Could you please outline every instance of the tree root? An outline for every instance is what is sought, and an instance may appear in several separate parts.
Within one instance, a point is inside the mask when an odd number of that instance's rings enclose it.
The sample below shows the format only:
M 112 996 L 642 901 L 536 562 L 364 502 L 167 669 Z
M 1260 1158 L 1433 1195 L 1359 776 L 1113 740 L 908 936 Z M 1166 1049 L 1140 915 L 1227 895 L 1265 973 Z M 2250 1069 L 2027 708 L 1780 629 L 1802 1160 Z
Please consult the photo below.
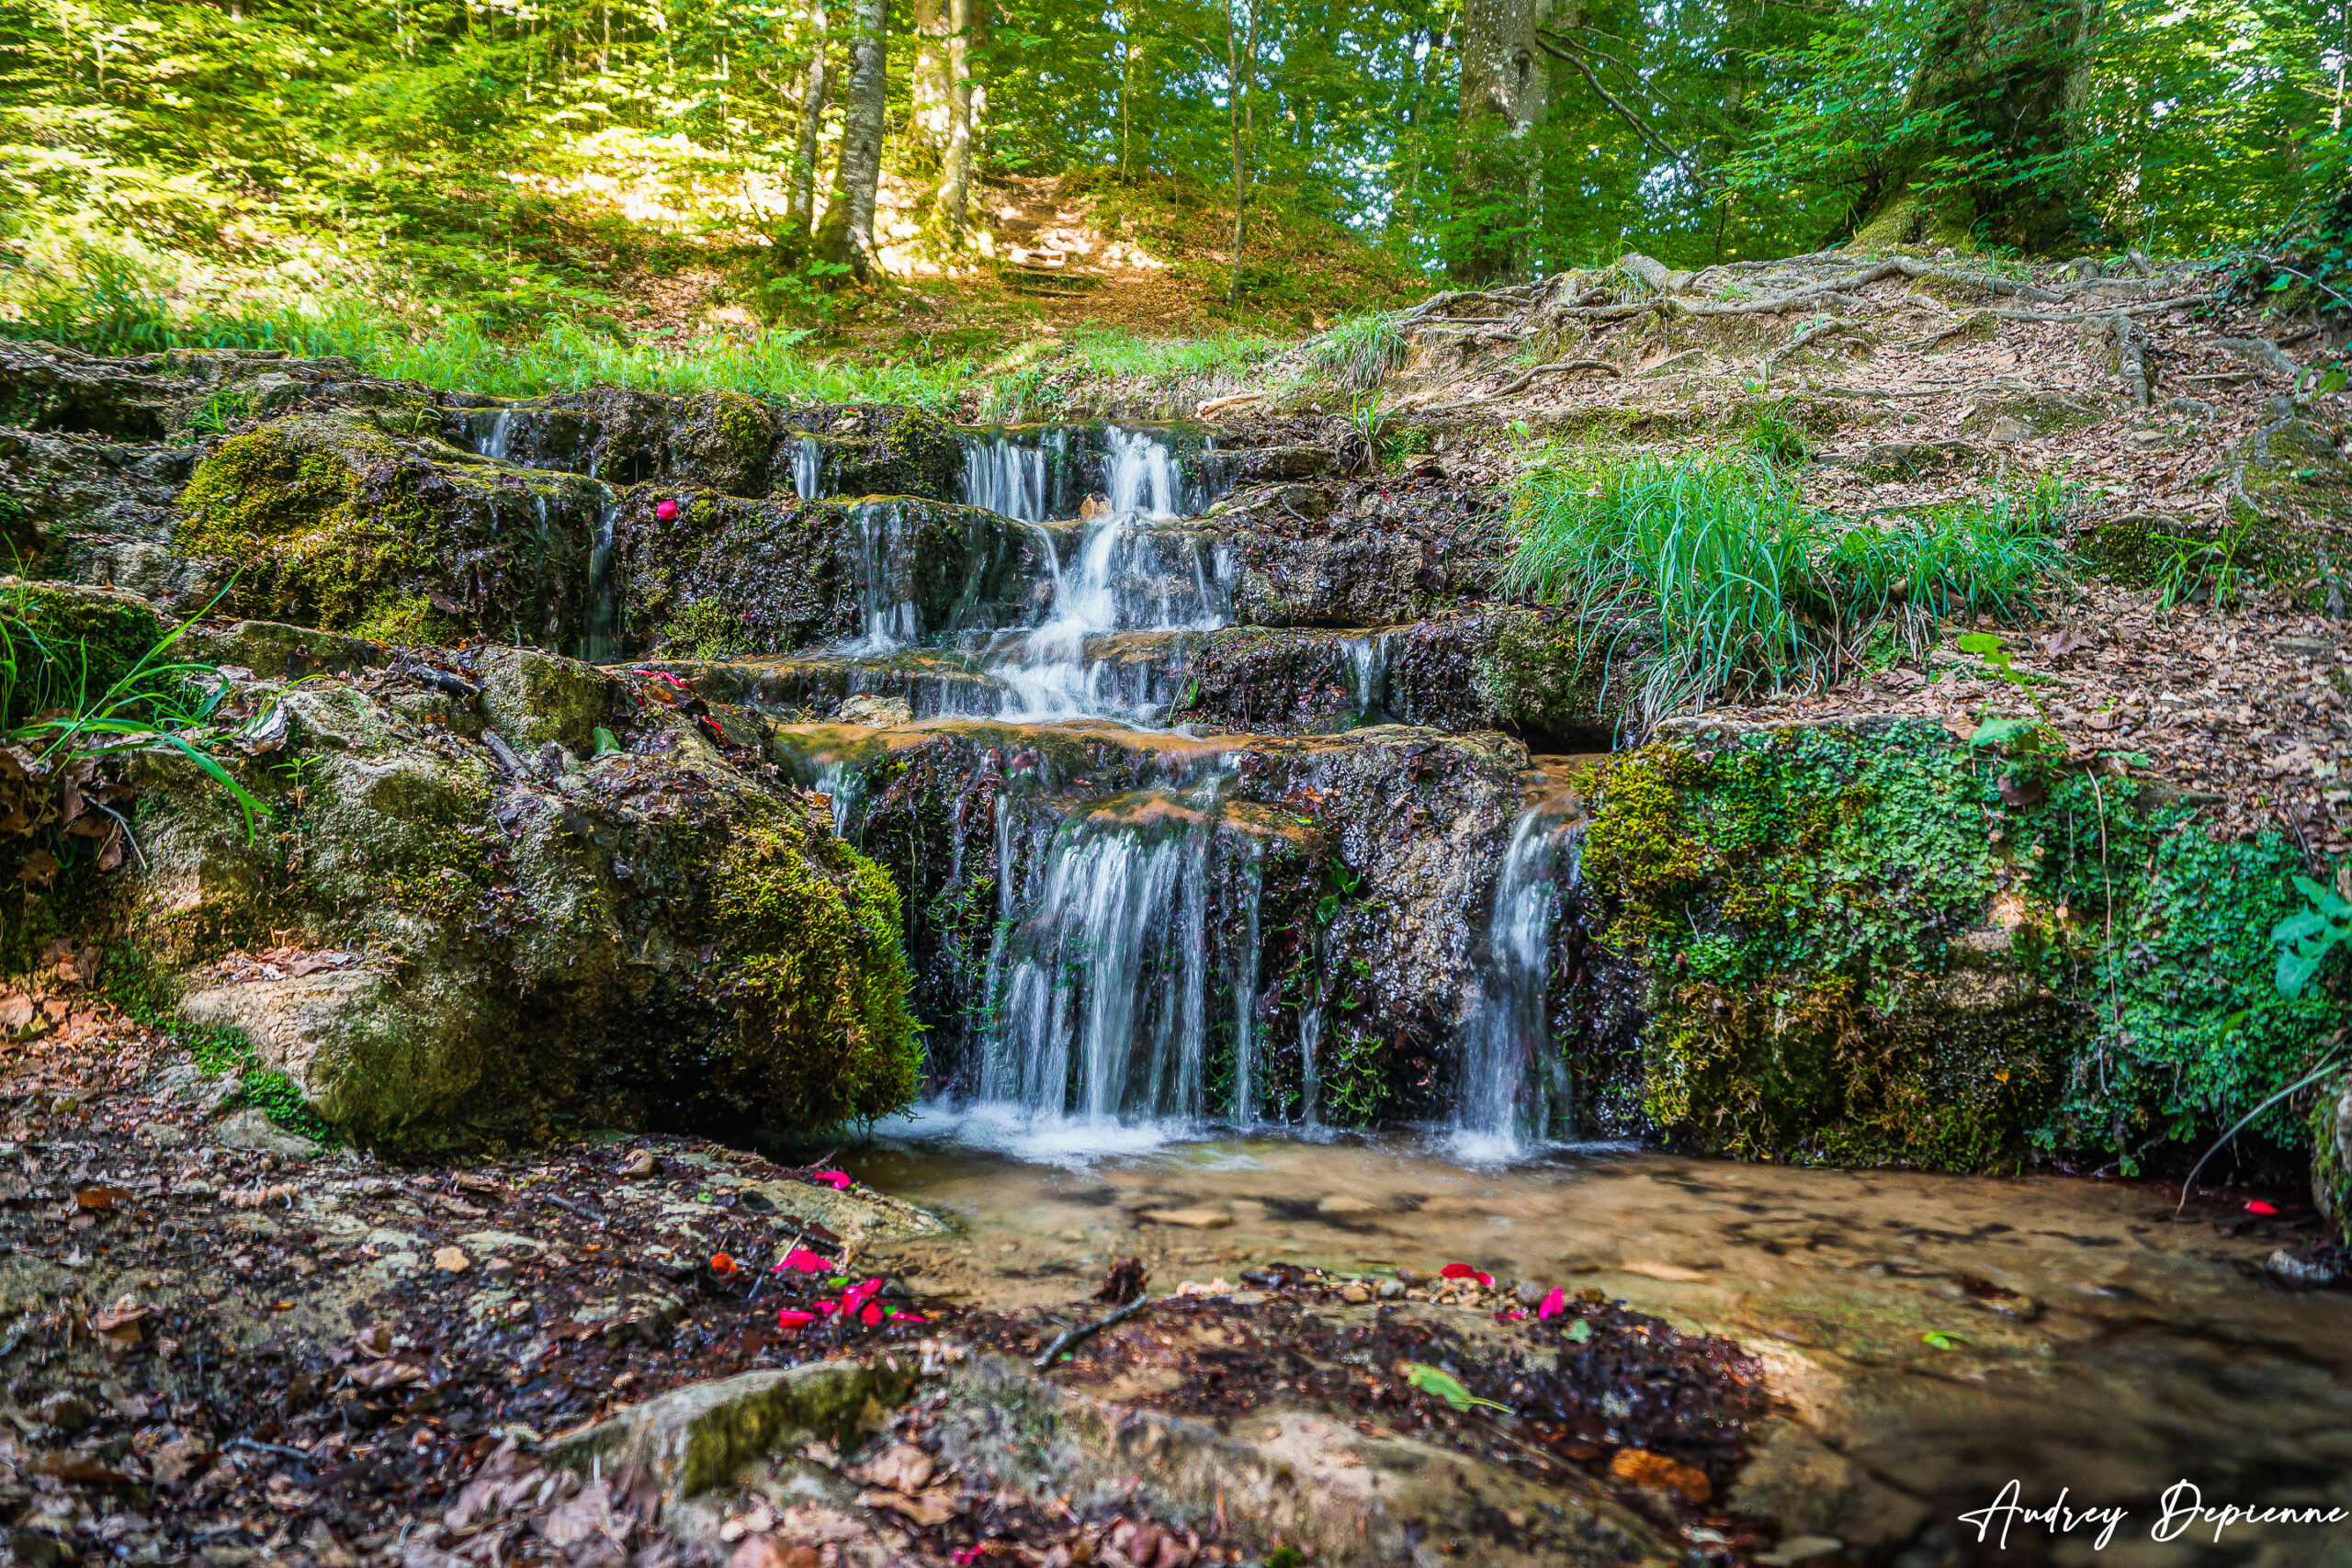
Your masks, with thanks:
M 1766 360 L 1767 368 L 1776 366 L 1781 359 L 1825 337 L 1835 336 L 1860 330 L 1854 322 L 1839 320 L 1804 330 L 1788 344 L 1774 351 Z
M 1494 391 L 1451 403 L 1427 407 L 1415 412 L 1424 414 L 1448 412 L 1489 402 L 1510 396 L 1523 389 L 1541 376 L 1584 370 L 1600 371 L 1613 378 L 1622 378 L 1623 372 L 1609 362 L 1597 360 L 1578 360 L 1532 367 L 1518 378 Z
M 2132 394 L 2134 406 L 2144 410 L 2152 404 L 2152 387 L 2146 365 L 2147 336 L 2129 316 L 2118 313 L 2109 316 L 2109 330 L 2115 340 L 2118 356 L 2118 368 Z
M 1132 1317 L 1152 1303 L 1153 1298 L 1140 1294 L 1136 1300 L 1093 1322 L 1078 1325 L 1064 1331 L 1033 1361 L 1033 1366 L 1040 1371 L 1048 1369 L 1057 1356 L 1093 1334 Z

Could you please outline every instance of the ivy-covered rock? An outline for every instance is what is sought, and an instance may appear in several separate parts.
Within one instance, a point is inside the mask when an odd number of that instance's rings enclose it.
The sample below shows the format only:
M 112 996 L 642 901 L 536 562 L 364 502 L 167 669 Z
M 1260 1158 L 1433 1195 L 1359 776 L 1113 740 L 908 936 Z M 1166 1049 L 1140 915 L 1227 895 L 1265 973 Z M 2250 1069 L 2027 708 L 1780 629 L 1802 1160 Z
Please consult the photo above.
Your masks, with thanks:
M 2271 929 L 2288 910 L 2297 852 L 2278 835 L 2215 844 L 2176 795 L 2125 778 L 2075 769 L 2033 750 L 2011 754 L 1915 720 L 1775 728 L 1687 720 L 1597 775 L 1583 857 L 1585 934 L 1647 974 L 1641 1094 L 1652 1122 L 1688 1145 L 1747 1157 L 2002 1169 L 2061 1152 L 2098 1152 L 2132 1169 L 2154 1147 L 2226 1126 L 2301 1070 L 2316 1036 L 2342 1020 L 2342 1002 L 2324 991 L 2290 1004 L 2275 995 Z M 2295 1112 L 2270 1110 L 2256 1131 L 2294 1145 Z

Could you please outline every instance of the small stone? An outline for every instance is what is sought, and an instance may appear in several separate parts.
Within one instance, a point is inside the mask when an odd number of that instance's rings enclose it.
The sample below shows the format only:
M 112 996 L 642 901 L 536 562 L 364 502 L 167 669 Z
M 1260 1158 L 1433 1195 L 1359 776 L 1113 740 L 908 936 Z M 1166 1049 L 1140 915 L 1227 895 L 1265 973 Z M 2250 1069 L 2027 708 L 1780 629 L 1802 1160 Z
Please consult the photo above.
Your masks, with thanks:
M 1072 1244 L 1084 1244 L 1088 1239 L 1084 1233 L 1074 1229 L 1066 1229 L 1057 1233 L 1057 1239 Z
M 1531 1309 L 1538 1307 L 1547 1293 L 1544 1287 L 1536 1282 L 1521 1280 L 1513 1287 L 1514 1292 L 1521 1304 Z
M 2284 1283 L 2309 1288 L 2324 1287 L 2340 1282 L 2345 1277 L 2340 1260 L 2331 1256 L 2308 1257 L 2286 1248 L 2272 1253 L 2265 1261 L 2265 1270 Z
M 453 1274 L 464 1273 L 470 1265 L 470 1260 L 462 1249 L 453 1246 L 437 1249 L 433 1255 L 433 1263 L 437 1269 Z
M 1378 1212 L 1378 1206 L 1362 1199 L 1342 1195 L 1331 1195 L 1321 1199 L 1317 1205 L 1317 1212 L 1321 1214 L 1343 1216 L 1369 1214 Z
M 640 1149 L 632 1154 L 619 1168 L 618 1174 L 629 1178 L 640 1178 L 652 1175 L 656 1168 L 656 1157 L 651 1150 Z
M 96 1411 L 89 1401 L 68 1392 L 61 1391 L 44 1397 L 35 1406 L 35 1413 L 43 1423 L 69 1435 L 79 1432 L 90 1426 L 96 1418 Z
M 187 1135 L 182 1128 L 168 1122 L 153 1122 L 141 1124 L 133 1134 L 134 1141 L 146 1147 L 162 1150 L 179 1147 L 187 1142 Z
M 212 1129 L 212 1139 L 223 1147 L 274 1154 L 291 1158 L 313 1158 L 323 1152 L 318 1144 L 277 1127 L 259 1108 L 246 1108 L 228 1116 Z
M 1844 1552 L 1844 1543 L 1836 1538 L 1815 1535 L 1800 1535 L 1785 1540 L 1770 1551 L 1758 1553 L 1753 1560 L 1759 1568 L 1797 1568 Z
M 1394 1279 L 1381 1281 L 1375 1292 L 1380 1299 L 1385 1301 L 1396 1299 L 1406 1294 L 1406 1287 L 1400 1280 Z
M 1364 1304 L 1372 1300 L 1372 1291 L 1362 1283 L 1351 1283 L 1342 1288 L 1340 1293 L 1342 1301 L 1351 1304 Z

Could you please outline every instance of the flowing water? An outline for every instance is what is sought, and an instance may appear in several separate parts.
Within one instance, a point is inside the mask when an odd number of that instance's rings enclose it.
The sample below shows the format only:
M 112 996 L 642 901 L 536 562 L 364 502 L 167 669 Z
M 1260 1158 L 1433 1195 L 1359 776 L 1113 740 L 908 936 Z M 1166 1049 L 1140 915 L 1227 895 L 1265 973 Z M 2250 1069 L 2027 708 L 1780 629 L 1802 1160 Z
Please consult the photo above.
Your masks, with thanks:
M 1453 1146 L 1464 1157 L 1485 1160 L 1510 1157 L 1549 1139 L 1555 1122 L 1572 1126 L 1575 1115 L 1565 1081 L 1552 1067 L 1546 996 L 1555 917 L 1565 890 L 1575 888 L 1579 866 L 1583 819 L 1574 801 L 1555 798 L 1529 808 L 1516 822 L 1494 895 L 1478 1005 L 1462 1032 L 1462 1070 L 1454 1111 Z
M 1464 1167 L 1442 1143 L 1270 1140 L 1167 1143 L 1143 1152 L 1073 1160 L 1018 1120 L 932 1114 L 915 1135 L 888 1135 L 851 1168 L 863 1180 L 954 1214 L 965 1228 L 955 1243 L 899 1252 L 917 1289 L 989 1305 L 1037 1303 L 1067 1311 L 1118 1257 L 1141 1257 L 1157 1292 L 1282 1258 L 1361 1273 L 1464 1261 L 1504 1279 L 1596 1289 L 1682 1325 L 1729 1334 L 1763 1359 L 1786 1414 L 1770 1422 L 1729 1507 L 1778 1519 L 1784 1534 L 1831 1537 L 1871 1568 L 2007 1563 L 2286 1568 L 2352 1561 L 2352 1526 L 2241 1528 L 2159 1545 L 2148 1538 L 2165 1489 L 2186 1480 L 2215 1505 L 2352 1505 L 2352 1296 L 2285 1293 L 2261 1278 L 2260 1258 L 2301 1234 L 2206 1203 L 2177 1222 L 2167 1190 L 2053 1176 L 1999 1179 L 1747 1166 L 1609 1149 L 1567 1150 L 1509 1167 Z M 1955 1517 L 1987 1505 L 2014 1478 L 2032 1505 L 2121 1506 L 2132 1512 L 2106 1550 L 2020 1527 L 2001 1556 Z

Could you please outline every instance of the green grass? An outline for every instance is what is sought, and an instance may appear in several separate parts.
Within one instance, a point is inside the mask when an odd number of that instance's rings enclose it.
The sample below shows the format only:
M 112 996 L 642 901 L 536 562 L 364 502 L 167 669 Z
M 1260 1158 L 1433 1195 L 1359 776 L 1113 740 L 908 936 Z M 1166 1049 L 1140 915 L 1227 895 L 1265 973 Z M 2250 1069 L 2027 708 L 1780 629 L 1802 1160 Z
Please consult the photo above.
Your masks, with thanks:
M 1340 321 L 1308 345 L 1306 368 L 1308 378 L 1355 391 L 1374 389 L 1405 362 L 1406 336 L 1392 313 L 1374 312 Z
M 1122 328 L 1089 324 L 1074 327 L 1069 335 L 1068 359 L 1087 373 L 1116 377 L 1146 377 L 1242 374 L 1258 367 L 1285 345 L 1280 339 L 1243 332 L 1205 338 L 1168 338 L 1139 335 Z
M 954 400 L 973 374 L 967 358 L 919 355 L 879 366 L 811 352 L 808 331 L 782 330 L 667 341 L 659 333 L 628 340 L 610 328 L 560 319 L 522 336 L 493 333 L 476 316 L 456 315 L 415 327 L 356 296 L 324 296 L 300 306 L 262 306 L 244 310 L 174 311 L 152 278 L 126 257 L 93 249 L 77 254 L 70 270 L 42 269 L 17 275 L 1 306 L 0 336 L 43 340 L 98 355 L 135 355 L 177 349 L 280 350 L 298 357 L 341 356 L 365 371 L 442 389 L 514 398 L 612 385 L 677 395 L 725 389 L 789 402 L 877 401 L 941 406 Z
M 1724 454 L 1613 458 L 1556 446 L 1538 454 L 1520 473 L 1513 498 L 1521 542 L 1504 578 L 1505 590 L 1575 605 L 1584 619 L 1654 626 L 1658 653 L 1643 677 L 1634 709 L 1645 725 L 1729 692 L 1818 688 L 1863 659 L 1871 643 L 1891 633 L 1921 649 L 1944 616 L 2014 618 L 2061 558 L 2050 527 L 2064 499 L 2052 482 L 2020 499 L 2006 495 L 1920 516 L 1871 514 L 1849 521 L 1809 509 L 1793 481 L 1763 457 Z

